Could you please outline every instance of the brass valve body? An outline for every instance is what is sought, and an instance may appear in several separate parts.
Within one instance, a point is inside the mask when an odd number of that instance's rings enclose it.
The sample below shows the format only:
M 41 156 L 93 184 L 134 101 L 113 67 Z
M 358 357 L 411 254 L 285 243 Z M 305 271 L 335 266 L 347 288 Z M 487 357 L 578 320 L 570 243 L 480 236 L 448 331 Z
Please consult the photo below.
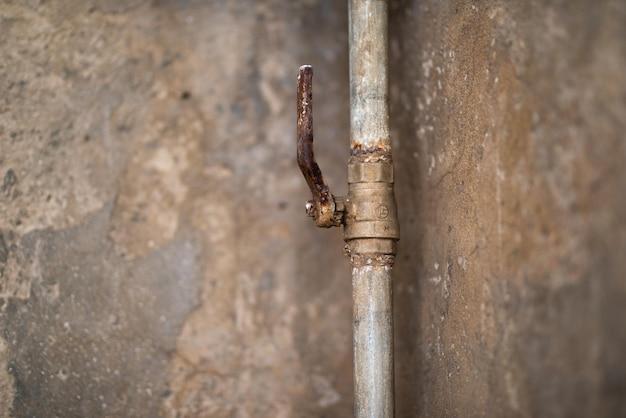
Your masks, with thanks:
M 365 162 L 349 162 L 348 171 L 348 195 L 344 200 L 344 238 L 350 247 L 351 253 L 368 253 L 395 254 L 395 243 L 399 238 L 399 227 L 396 206 L 393 189 L 393 164 L 389 161 Z

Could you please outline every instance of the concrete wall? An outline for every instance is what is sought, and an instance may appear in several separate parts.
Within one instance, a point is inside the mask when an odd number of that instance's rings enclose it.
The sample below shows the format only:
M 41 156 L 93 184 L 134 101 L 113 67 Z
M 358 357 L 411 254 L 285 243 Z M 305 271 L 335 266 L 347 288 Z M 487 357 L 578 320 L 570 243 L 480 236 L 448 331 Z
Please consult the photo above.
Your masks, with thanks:
M 5 417 L 12 402 L 14 417 L 134 417 L 177 416 L 234 417 L 348 416 L 351 410 L 350 285 L 348 267 L 341 256 L 341 232 L 321 237 L 302 213 L 307 190 L 295 167 L 295 76 L 301 62 L 316 64 L 318 134 L 328 140 L 320 156 L 336 184 L 342 180 L 347 130 L 347 56 L 346 7 L 330 0 L 290 3 L 275 1 L 77 1 L 3 2 L 0 11 L 1 152 L 0 245 L 2 312 L 2 409 Z
M 341 231 L 317 231 L 302 211 L 308 193 L 295 164 L 295 74 L 300 63 L 313 64 L 317 153 L 333 189 L 344 192 L 348 137 L 347 12 L 344 1 L 322 0 L 281 1 L 5 0 L 0 7 L 0 417 L 349 417 L 351 413 L 351 303 L 349 269 L 341 254 Z M 391 105 L 402 235 L 396 270 L 396 377 L 398 417 L 429 416 L 626 416 L 626 278 L 626 145 L 623 140 L 626 129 L 626 6 L 620 1 L 406 1 L 391 2 Z
M 626 417 L 626 141 L 626 4 L 622 1 L 532 1 L 408 1 L 395 4 L 392 20 L 393 107 L 403 240 L 396 278 L 396 295 L 398 416 L 467 417 Z

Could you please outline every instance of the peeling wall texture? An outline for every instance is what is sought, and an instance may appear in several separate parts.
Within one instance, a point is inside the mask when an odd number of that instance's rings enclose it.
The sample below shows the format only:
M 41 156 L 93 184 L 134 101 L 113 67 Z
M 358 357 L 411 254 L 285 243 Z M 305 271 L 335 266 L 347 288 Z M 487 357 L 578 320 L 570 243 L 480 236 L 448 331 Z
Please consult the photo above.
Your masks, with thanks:
M 316 152 L 332 189 L 344 193 L 348 142 L 347 2 L 331 0 L 13 0 L 0 0 L 0 285 L 0 417 L 129 417 L 302 418 L 349 417 L 352 413 L 351 291 L 349 265 L 342 255 L 341 231 L 319 231 L 303 213 L 308 190 L 295 164 L 295 76 L 300 64 L 314 65 Z M 390 5 L 390 63 L 391 123 L 402 239 L 394 273 L 397 417 L 626 417 L 626 213 L 626 3 L 619 0 L 474 0 L 391 0 Z

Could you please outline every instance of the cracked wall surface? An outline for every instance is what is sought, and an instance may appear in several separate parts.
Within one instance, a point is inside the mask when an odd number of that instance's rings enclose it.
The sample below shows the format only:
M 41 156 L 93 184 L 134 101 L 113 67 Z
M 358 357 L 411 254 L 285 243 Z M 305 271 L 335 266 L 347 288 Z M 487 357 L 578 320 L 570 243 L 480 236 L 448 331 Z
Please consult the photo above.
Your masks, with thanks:
M 348 417 L 352 415 L 351 294 L 348 263 L 341 254 L 341 231 L 318 231 L 303 213 L 308 191 L 295 163 L 295 75 L 300 64 L 314 65 L 316 155 L 334 192 L 344 194 L 348 142 L 347 6 L 344 1 L 54 0 L 0 1 L 0 202 L 0 417 Z M 626 72 L 626 8 L 622 1 L 394 0 L 390 2 L 390 69 L 391 123 L 402 239 L 394 273 L 397 417 L 626 416 L 626 327 L 626 194 Z

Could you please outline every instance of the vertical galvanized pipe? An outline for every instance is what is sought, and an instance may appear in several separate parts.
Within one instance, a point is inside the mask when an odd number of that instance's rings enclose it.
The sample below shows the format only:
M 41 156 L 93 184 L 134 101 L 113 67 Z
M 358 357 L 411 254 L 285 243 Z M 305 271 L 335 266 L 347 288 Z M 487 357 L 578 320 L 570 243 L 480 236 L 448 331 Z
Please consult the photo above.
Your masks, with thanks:
M 391 267 L 394 255 L 368 254 L 366 250 L 360 254 L 353 251 L 370 246 L 371 239 L 352 242 L 353 325 L 355 412 L 355 418 L 390 418 L 394 416 L 393 371 L 393 332 Z M 353 161 L 391 161 L 391 147 L 389 131 L 388 90 L 387 24 L 388 2 L 383 0 L 349 0 L 350 86 L 351 153 Z M 396 245 L 389 239 L 389 247 Z
M 371 150 L 378 150 L 390 152 L 388 97 L 388 79 L 387 75 L 388 63 L 388 0 L 349 0 L 349 52 L 350 74 L 350 91 L 351 147 L 352 151 Z
M 393 377 L 393 335 L 391 267 L 376 265 L 353 266 L 352 278 L 353 290 L 353 344 L 354 356 L 355 418 L 390 418 L 394 416 Z

